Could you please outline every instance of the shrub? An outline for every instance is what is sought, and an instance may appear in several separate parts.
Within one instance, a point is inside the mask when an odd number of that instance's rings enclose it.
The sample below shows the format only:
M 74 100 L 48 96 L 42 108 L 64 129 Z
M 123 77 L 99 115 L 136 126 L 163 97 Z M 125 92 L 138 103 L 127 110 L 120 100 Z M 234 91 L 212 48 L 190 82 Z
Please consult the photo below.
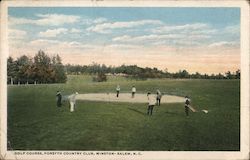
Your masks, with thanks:
M 107 81 L 107 76 L 103 73 L 98 73 L 97 75 L 93 77 L 93 81 L 96 82 L 103 82 Z

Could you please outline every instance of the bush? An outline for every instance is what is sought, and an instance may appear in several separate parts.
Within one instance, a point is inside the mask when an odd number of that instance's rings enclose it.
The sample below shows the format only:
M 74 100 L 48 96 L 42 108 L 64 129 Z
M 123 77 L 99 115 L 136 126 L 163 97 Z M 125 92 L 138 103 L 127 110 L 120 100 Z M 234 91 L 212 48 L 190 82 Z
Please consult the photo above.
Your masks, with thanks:
M 96 82 L 103 82 L 107 81 L 107 76 L 103 73 L 98 73 L 97 75 L 93 77 L 93 81 Z

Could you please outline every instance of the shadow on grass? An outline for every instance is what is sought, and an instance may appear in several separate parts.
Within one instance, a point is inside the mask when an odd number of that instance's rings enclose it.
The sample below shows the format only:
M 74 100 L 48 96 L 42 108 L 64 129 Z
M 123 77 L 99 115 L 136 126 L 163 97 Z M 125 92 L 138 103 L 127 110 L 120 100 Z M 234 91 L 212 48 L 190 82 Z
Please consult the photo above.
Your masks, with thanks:
M 138 110 L 131 108 L 127 108 L 132 111 L 133 111 L 142 115 L 145 115 L 145 113 Z

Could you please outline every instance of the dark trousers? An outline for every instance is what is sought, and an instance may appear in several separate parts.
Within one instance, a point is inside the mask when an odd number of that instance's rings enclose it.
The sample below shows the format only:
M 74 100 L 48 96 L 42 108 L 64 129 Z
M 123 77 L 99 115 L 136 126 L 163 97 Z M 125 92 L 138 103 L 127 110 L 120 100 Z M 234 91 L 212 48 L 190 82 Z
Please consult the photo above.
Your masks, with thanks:
M 135 92 L 132 92 L 132 98 L 134 98 L 135 94 Z
M 189 109 L 187 105 L 185 105 L 185 110 L 186 116 L 189 116 Z
M 117 91 L 117 93 L 116 97 L 119 97 L 119 91 Z
M 58 100 L 57 103 L 57 107 L 61 107 L 62 105 L 61 100 Z
M 161 99 L 159 98 L 157 98 L 157 105 L 160 106 Z
M 148 115 L 152 115 L 153 110 L 154 106 L 155 105 L 149 105 L 148 108 L 148 112 L 147 113 Z

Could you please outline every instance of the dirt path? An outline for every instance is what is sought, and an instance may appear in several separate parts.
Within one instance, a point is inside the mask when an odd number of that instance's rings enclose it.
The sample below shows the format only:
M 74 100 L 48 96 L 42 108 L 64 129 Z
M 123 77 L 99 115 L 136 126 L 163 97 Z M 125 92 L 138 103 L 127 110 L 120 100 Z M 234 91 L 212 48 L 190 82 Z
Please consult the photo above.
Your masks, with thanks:
M 130 93 L 120 93 L 118 98 L 115 93 L 90 93 L 88 94 L 78 94 L 76 97 L 77 100 L 83 100 L 96 101 L 100 101 L 117 102 L 122 102 L 139 103 L 147 103 L 147 95 L 145 94 L 135 94 L 135 96 L 136 97 L 132 98 Z M 161 101 L 161 103 L 184 103 L 184 97 L 175 96 L 169 95 L 163 95 Z

